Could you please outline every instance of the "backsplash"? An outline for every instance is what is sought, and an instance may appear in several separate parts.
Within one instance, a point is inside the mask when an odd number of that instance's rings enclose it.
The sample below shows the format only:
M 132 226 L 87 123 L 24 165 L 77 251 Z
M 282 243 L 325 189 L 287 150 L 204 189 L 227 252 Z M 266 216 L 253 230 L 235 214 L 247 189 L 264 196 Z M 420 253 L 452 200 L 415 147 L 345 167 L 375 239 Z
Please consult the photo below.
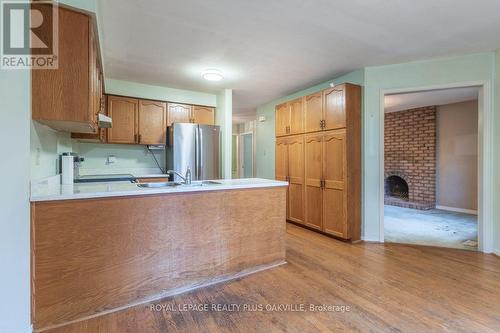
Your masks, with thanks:
M 156 174 L 161 173 L 150 153 L 145 146 L 135 145 L 106 144 L 75 142 L 74 147 L 76 153 L 85 158 L 85 161 L 81 163 L 80 174 L 126 173 L 139 174 Z M 165 162 L 165 155 L 163 150 L 152 150 L 161 167 L 164 168 Z M 111 163 L 108 162 L 108 156 L 113 156 L 115 161 Z
M 54 176 L 59 172 L 58 167 L 59 154 L 63 152 L 73 151 L 74 140 L 70 139 L 70 134 L 56 131 L 46 126 L 33 121 L 31 121 L 31 128 L 30 133 L 31 137 L 30 141 L 31 147 L 30 175 L 32 180 Z
M 69 133 L 60 132 L 53 130 L 48 127 L 32 121 L 31 128 L 31 180 L 37 180 L 57 175 L 59 172 L 59 155 L 65 152 L 74 152 L 86 158 L 80 169 L 81 174 L 127 173 L 131 173 L 135 175 L 148 174 L 157 174 L 162 173 L 154 161 L 150 153 L 145 146 L 89 143 L 80 142 L 71 138 Z M 160 166 L 164 169 L 165 161 L 164 150 L 153 150 Z M 115 156 L 115 163 L 108 163 L 108 156 Z

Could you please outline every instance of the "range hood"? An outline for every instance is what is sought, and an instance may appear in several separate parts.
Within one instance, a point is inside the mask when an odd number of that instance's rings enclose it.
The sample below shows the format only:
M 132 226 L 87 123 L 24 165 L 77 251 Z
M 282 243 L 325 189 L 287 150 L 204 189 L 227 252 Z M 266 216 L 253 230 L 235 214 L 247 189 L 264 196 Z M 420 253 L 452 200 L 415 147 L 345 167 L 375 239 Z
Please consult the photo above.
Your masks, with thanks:
M 101 113 L 99 113 L 98 116 L 98 127 L 101 128 L 111 128 L 112 126 L 112 119 L 109 117 Z

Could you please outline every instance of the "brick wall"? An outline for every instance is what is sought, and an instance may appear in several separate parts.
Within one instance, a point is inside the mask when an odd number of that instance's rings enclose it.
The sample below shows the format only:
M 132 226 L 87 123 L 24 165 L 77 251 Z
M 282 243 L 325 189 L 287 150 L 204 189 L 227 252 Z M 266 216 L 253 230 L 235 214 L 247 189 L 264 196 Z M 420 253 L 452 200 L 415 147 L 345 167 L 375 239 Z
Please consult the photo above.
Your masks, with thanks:
M 385 131 L 384 142 L 385 164 L 385 178 L 394 175 L 400 176 L 409 184 L 408 201 L 386 198 L 386 203 L 411 208 L 426 209 L 435 208 L 436 193 L 436 106 L 427 107 L 389 113 L 385 113 Z

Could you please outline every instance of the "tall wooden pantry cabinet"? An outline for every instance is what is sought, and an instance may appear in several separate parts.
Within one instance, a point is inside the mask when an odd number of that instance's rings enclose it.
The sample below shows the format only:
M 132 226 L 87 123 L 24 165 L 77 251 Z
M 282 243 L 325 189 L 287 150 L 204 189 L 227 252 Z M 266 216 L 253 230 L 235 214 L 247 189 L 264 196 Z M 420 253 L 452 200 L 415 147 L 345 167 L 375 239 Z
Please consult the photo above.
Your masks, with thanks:
M 361 238 L 361 86 L 346 83 L 300 98 L 300 107 L 297 99 L 277 106 L 276 111 L 276 179 L 289 181 L 287 218 L 291 221 L 345 240 L 356 241 Z

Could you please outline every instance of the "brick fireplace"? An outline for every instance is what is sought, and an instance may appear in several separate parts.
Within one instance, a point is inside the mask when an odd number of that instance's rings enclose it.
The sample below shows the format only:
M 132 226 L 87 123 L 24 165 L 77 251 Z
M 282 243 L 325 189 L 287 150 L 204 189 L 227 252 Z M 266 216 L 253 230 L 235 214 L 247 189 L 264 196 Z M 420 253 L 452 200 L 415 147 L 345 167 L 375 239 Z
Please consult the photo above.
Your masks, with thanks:
M 385 195 L 384 200 L 385 204 L 417 209 L 431 209 L 435 207 L 436 197 L 436 106 L 427 107 L 395 112 L 385 113 L 384 131 L 385 177 Z

